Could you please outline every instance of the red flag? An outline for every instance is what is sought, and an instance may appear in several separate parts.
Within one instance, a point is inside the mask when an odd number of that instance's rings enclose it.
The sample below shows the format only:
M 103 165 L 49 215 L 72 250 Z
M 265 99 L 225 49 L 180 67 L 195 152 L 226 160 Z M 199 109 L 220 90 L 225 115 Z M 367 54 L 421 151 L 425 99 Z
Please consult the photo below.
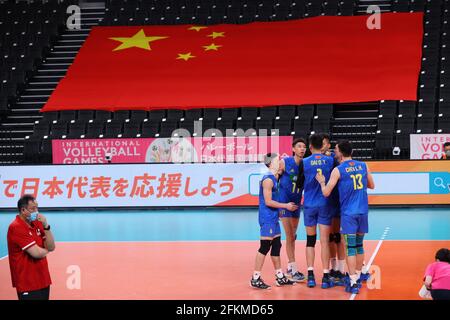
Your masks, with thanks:
M 328 16 L 299 20 L 276 22 L 260 22 L 243 25 L 220 24 L 201 27 L 188 25 L 156 26 L 94 27 L 67 74 L 59 84 L 42 111 L 74 109 L 97 109 L 102 110 L 213 107 L 227 107 L 295 104 L 356 102 L 382 100 L 416 100 L 418 78 L 421 64 L 422 25 L 423 13 L 388 13 L 381 15 L 381 29 L 370 30 L 367 26 L 368 16 L 334 17 Z

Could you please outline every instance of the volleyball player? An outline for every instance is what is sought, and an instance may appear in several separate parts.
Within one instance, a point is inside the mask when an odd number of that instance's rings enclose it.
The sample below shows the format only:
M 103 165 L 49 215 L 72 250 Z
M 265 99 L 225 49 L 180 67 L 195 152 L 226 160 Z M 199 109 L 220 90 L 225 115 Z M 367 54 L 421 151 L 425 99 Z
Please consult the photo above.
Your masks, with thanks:
M 280 254 L 281 248 L 281 231 L 279 221 L 279 214 L 278 209 L 285 209 L 293 212 L 297 210 L 298 206 L 292 202 L 286 203 L 279 202 L 278 191 L 279 159 L 277 153 L 270 153 L 265 156 L 264 161 L 265 165 L 269 168 L 269 173 L 263 176 L 260 183 L 259 198 L 259 213 L 260 235 L 260 246 L 255 259 L 255 269 L 250 284 L 253 288 L 266 289 L 271 288 L 261 279 L 261 272 L 266 255 L 270 252 L 275 271 L 276 285 L 279 286 L 293 285 L 296 283 L 286 277 L 282 271 L 281 266 Z
M 345 247 L 341 238 L 340 227 L 340 205 L 338 188 L 334 188 L 329 198 L 329 202 L 332 219 L 331 231 L 329 236 L 330 244 L 330 275 L 334 280 L 335 285 L 340 286 L 344 286 L 345 262 Z M 325 155 L 332 156 L 335 160 L 335 165 L 339 164 L 341 159 L 338 159 L 335 153 L 331 149 L 331 144 L 330 135 L 326 133 L 321 133 L 323 141 L 322 152 Z
M 319 171 L 327 179 L 328 179 L 334 166 L 334 158 L 322 154 L 322 149 L 323 141 L 321 134 L 312 134 L 309 139 L 309 147 L 312 155 L 302 160 L 299 166 L 298 187 L 304 187 L 304 223 L 307 235 L 306 256 L 308 271 L 307 286 L 311 288 L 316 286 L 314 271 L 315 247 L 317 236 L 317 225 L 319 226 L 321 249 L 321 255 L 323 271 L 322 285 L 320 286 L 324 289 L 330 288 L 334 286 L 334 281 L 329 274 L 329 237 L 332 217 L 330 212 L 327 198 L 324 197 L 321 191 L 320 186 L 314 178 Z
M 299 164 L 302 160 L 306 151 L 306 142 L 303 138 L 298 138 L 293 141 L 292 146 L 294 156 L 283 158 L 280 162 L 280 173 L 281 175 L 279 184 L 280 186 L 280 202 L 287 203 L 292 202 L 299 206 L 296 211 L 290 211 L 286 209 L 279 209 L 280 216 L 286 236 L 286 251 L 288 259 L 287 275 L 290 276 L 293 281 L 299 282 L 304 281 L 305 277 L 298 269 L 295 259 L 295 244 L 297 237 L 297 230 L 300 217 L 300 206 L 302 194 L 302 190 L 298 188 L 296 182 L 298 175 L 298 170 Z
M 363 244 L 364 236 L 368 231 L 368 201 L 367 188 L 373 189 L 375 187 L 373 178 L 367 166 L 364 162 L 358 161 L 352 159 L 352 147 L 349 141 L 341 141 L 336 146 L 335 151 L 337 156 L 342 159 L 341 164 L 333 170 L 329 179 L 328 183 L 326 183 L 327 177 L 319 173 L 315 177 L 320 184 L 323 195 L 328 197 L 336 186 L 339 190 L 340 203 L 341 207 L 341 232 L 344 236 L 347 254 L 347 264 L 349 271 L 349 282 L 346 287 L 346 291 L 355 294 L 359 293 L 359 286 L 358 281 L 361 281 L 361 272 L 363 267 L 364 257 L 364 248 Z

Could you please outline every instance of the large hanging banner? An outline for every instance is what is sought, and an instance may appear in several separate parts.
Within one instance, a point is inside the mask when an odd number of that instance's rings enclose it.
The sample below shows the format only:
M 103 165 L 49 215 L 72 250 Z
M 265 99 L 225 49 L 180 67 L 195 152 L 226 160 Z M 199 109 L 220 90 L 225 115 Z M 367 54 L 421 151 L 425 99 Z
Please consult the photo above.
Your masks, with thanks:
M 252 106 L 317 104 L 322 103 L 341 103 L 386 100 L 416 100 L 418 79 L 421 65 L 423 30 L 423 12 L 410 13 L 385 13 L 381 15 L 381 29 L 372 29 L 368 27 L 369 16 L 324 16 L 297 20 L 201 26 L 186 25 L 102 26 L 93 28 L 66 74 L 53 92 L 42 111 L 89 109 L 101 110 L 160 109 L 174 108 L 178 109 Z
M 41 208 L 110 207 L 149 207 L 230 206 L 254 206 L 258 204 L 259 183 L 261 178 L 267 171 L 265 165 L 258 163 L 223 164 L 133 164 L 99 165 L 58 165 L 36 166 L 0 166 L 0 208 L 16 208 L 18 197 L 25 193 L 35 195 Z M 367 163 L 373 173 L 376 186 L 375 190 L 369 190 L 369 204 L 377 205 L 450 204 L 450 161 L 382 161 Z

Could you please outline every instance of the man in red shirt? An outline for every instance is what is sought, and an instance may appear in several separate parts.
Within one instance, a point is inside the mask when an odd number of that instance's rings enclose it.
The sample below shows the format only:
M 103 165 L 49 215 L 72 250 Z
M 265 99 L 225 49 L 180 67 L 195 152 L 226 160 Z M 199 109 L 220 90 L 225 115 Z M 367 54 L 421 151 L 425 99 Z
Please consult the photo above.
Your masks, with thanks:
M 50 291 L 51 280 L 46 257 L 47 254 L 55 249 L 55 245 L 54 238 L 46 219 L 43 215 L 38 213 L 38 205 L 34 197 L 30 195 L 23 195 L 18 202 L 19 215 L 17 215 L 15 220 L 10 224 L 7 235 L 10 270 L 11 270 L 12 285 L 16 288 L 19 300 L 48 300 Z

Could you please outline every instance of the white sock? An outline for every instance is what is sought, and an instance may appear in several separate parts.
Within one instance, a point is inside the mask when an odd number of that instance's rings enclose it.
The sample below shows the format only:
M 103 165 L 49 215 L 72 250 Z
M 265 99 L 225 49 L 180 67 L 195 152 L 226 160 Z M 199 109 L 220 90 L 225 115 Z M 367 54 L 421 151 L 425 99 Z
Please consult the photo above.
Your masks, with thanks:
M 337 270 L 337 260 L 336 258 L 332 258 L 330 259 L 331 265 L 331 269 L 333 270 Z
M 368 271 L 366 265 L 364 264 L 362 268 L 362 273 L 365 273 L 363 274 L 368 273 Z
M 329 273 L 329 269 L 323 269 L 323 273 Z
M 253 275 L 253 279 L 255 280 L 259 278 L 261 274 L 261 272 L 259 271 L 254 271 Z
M 308 267 L 307 271 L 308 270 L 309 271 L 313 271 L 315 269 L 312 267 Z
M 359 276 L 356 274 L 352 274 L 354 275 L 350 275 L 351 285 L 352 285 L 356 284 L 358 279 L 359 279 Z
M 338 269 L 341 273 L 345 273 L 345 260 L 337 260 L 338 268 Z
M 282 269 L 278 269 L 274 271 L 276 271 L 276 276 L 279 278 L 283 278 L 284 276 L 283 271 L 282 273 Z
M 298 268 L 297 267 L 296 262 L 292 262 L 288 263 L 288 270 L 291 270 L 292 274 L 294 274 L 298 272 Z
M 358 278 L 358 280 L 361 274 L 361 270 L 356 270 L 356 274 Z

